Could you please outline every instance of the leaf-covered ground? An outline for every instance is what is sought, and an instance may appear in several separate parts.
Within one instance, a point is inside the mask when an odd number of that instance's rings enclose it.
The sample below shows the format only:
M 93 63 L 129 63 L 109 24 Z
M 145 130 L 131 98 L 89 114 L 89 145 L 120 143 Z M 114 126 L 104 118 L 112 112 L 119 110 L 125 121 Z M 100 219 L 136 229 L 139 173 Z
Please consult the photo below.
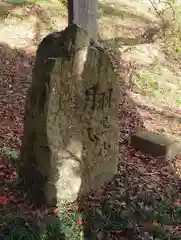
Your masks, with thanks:
M 49 209 L 44 206 L 39 210 L 32 202 L 27 200 L 25 195 L 20 186 L 16 170 L 16 162 L 12 159 L 16 159 L 21 143 L 23 125 L 25 96 L 30 83 L 32 67 L 34 63 L 36 43 L 47 30 L 40 34 L 36 31 L 37 40 L 33 41 L 34 37 L 32 29 L 33 17 L 31 22 L 25 22 L 20 18 L 15 26 L 11 15 L 3 24 L 0 33 L 1 38 L 0 49 L 0 150 L 0 239 L 10 240 L 15 239 L 71 239 L 82 239 L 82 228 L 89 235 L 88 223 L 98 236 L 102 240 L 108 234 L 107 239 L 120 239 L 125 240 L 138 239 L 181 239 L 181 158 L 180 156 L 171 164 L 136 151 L 130 147 L 129 141 L 124 144 L 120 143 L 120 150 L 118 172 L 113 181 L 102 187 L 98 193 L 87 196 L 79 202 L 62 209 L 61 218 L 57 217 L 56 209 Z M 147 129 L 181 136 L 180 118 L 166 116 L 161 112 L 152 110 L 146 106 L 133 95 L 129 91 L 120 78 L 120 87 L 124 93 L 120 101 L 120 133 L 123 139 L 129 139 L 132 133 L 142 129 Z M 130 65 L 120 60 L 120 56 L 111 51 L 110 56 L 118 72 L 129 70 Z M 42 11 L 38 4 L 29 9 L 36 15 Z M 81 220 L 76 212 L 77 206 L 81 211 L 86 223 Z M 21 8 L 15 8 L 13 14 L 20 15 Z M 29 11 L 25 6 L 24 13 Z M 64 14 L 62 10 L 62 20 Z

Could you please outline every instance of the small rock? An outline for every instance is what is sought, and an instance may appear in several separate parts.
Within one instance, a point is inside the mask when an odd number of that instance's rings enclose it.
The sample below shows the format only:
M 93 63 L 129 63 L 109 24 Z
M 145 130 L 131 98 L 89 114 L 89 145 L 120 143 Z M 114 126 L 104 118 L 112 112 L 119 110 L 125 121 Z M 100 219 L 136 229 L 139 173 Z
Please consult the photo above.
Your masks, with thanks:
M 142 131 L 132 135 L 131 140 L 131 145 L 134 149 L 139 150 L 144 153 L 149 154 L 155 157 L 162 157 L 167 160 L 171 160 L 175 157 L 181 154 L 181 143 L 179 140 L 172 136 L 167 137 L 169 136 L 164 135 L 154 132 L 144 131 Z

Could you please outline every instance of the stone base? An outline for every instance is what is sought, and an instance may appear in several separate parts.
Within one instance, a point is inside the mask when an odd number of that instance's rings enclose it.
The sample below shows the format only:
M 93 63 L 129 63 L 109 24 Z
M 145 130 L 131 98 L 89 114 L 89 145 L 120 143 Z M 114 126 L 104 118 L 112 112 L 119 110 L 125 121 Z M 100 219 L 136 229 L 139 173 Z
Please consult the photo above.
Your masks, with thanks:
M 144 153 L 150 154 L 151 155 L 155 157 L 162 157 L 167 160 L 171 160 L 176 156 L 181 154 L 181 142 L 177 139 L 172 136 L 170 137 L 158 133 L 146 131 L 142 131 L 132 135 L 131 140 L 131 145 L 134 149 L 139 150 Z

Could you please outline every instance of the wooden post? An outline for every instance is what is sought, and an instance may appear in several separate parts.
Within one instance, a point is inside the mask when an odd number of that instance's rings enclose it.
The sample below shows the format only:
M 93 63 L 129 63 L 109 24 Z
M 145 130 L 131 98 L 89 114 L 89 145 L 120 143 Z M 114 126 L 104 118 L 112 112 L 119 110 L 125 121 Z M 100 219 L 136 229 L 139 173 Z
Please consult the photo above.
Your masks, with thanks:
M 97 40 L 98 22 L 98 0 L 67 0 L 68 14 L 68 24 L 76 24 L 85 30 L 86 30 L 90 38 L 91 38 L 95 41 Z

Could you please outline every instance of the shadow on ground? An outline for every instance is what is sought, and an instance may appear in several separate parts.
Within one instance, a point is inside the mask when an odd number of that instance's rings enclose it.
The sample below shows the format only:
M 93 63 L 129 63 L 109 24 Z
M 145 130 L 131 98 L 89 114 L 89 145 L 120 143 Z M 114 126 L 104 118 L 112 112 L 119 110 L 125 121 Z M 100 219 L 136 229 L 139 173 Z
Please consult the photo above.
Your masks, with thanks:
M 134 101 L 127 95 L 125 84 L 121 80 L 120 87 L 123 93 L 120 103 L 120 133 L 122 137 L 120 144 L 120 151 L 118 171 L 113 180 L 101 188 L 99 192 L 90 194 L 79 201 L 78 202 L 79 211 L 81 212 L 86 223 L 83 227 L 85 235 L 85 239 L 96 239 L 100 240 L 109 239 L 145 239 L 151 236 L 158 239 L 175 239 L 179 239 L 181 219 L 180 217 L 181 207 L 180 181 L 176 176 L 169 163 L 160 160 L 136 151 L 129 145 L 130 135 L 138 131 L 144 129 L 144 123 L 136 108 Z M 80 239 L 82 228 L 77 223 L 76 211 L 68 211 L 59 220 L 53 212 L 48 213 L 45 206 L 42 210 L 35 209 L 33 203 L 26 200 L 23 192 L 19 186 L 19 182 L 16 172 L 16 165 L 11 165 L 11 159 L 1 153 L 0 183 L 0 200 L 4 200 L 4 204 L 0 204 L 0 238 L 8 240 L 13 238 L 9 234 L 15 234 L 13 240 L 23 236 L 27 239 L 27 236 L 33 239 Z M 22 131 L 24 112 L 25 95 L 27 91 L 24 83 L 27 75 L 31 72 L 35 57 L 16 49 L 11 49 L 8 45 L 0 44 L 0 68 L 1 72 L 0 83 L 1 100 L 0 101 L 0 111 L 1 125 L 0 129 L 1 147 L 6 146 L 19 150 Z
M 113 46 L 115 48 L 119 48 L 123 46 L 133 46 L 141 44 L 147 44 L 154 43 L 155 41 L 155 37 L 157 37 L 157 34 L 160 33 L 160 29 L 157 27 L 149 27 L 149 28 L 145 30 L 143 34 L 136 36 L 133 38 L 126 37 L 122 36 L 114 38 L 112 38 L 102 41 L 104 42 L 110 46 Z

